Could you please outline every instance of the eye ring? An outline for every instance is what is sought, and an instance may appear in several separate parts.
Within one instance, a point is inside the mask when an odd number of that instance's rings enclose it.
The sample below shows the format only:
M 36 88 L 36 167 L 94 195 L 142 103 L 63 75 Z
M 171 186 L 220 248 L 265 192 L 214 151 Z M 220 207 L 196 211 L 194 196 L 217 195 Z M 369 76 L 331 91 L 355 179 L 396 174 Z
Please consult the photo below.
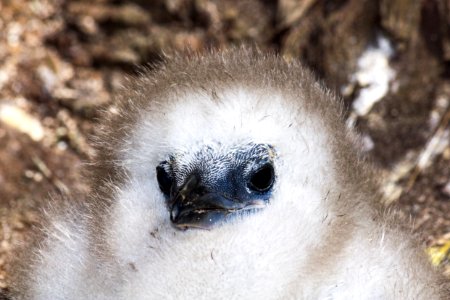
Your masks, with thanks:
M 167 196 L 169 196 L 173 182 L 172 178 L 162 165 L 160 165 L 156 167 L 156 175 L 159 187 L 163 194 Z
M 268 163 L 257 169 L 257 170 L 251 174 L 250 179 L 248 183 L 248 187 L 255 192 L 264 193 L 270 190 L 272 187 L 275 180 L 275 172 L 272 164 Z

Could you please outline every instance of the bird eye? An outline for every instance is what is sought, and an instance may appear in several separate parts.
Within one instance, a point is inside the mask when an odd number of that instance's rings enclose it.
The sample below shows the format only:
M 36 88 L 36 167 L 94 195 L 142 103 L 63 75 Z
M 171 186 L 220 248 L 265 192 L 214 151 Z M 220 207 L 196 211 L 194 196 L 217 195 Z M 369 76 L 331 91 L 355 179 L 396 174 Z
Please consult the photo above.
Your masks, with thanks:
M 157 179 L 159 186 L 159 187 L 163 193 L 167 196 L 171 195 L 170 194 L 170 191 L 172 186 L 173 180 L 169 174 L 167 172 L 164 167 L 160 166 L 159 165 L 156 169 L 157 175 Z
M 267 192 L 272 186 L 274 182 L 275 176 L 274 169 L 272 165 L 270 164 L 266 164 L 252 174 L 249 183 L 249 188 L 255 191 L 260 192 Z

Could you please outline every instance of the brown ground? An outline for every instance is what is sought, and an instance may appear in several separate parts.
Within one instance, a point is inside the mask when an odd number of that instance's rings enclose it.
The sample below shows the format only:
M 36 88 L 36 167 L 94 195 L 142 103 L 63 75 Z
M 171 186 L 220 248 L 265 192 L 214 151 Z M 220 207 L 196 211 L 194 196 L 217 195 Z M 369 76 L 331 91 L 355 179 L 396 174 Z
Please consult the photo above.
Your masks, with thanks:
M 393 42 L 395 54 L 389 62 L 398 74 L 389 92 L 368 114 L 357 119 L 357 128 L 374 141 L 374 147 L 367 152 L 384 172 L 386 202 L 395 203 L 403 213 L 414 217 L 413 230 L 423 232 L 424 247 L 443 245 L 450 240 L 450 152 L 448 132 L 450 128 L 450 8 L 447 0 L 407 1 L 399 0 L 302 0 L 252 0 L 248 1 L 182 0 L 131 1 L 109 0 L 72 1 L 58 0 L 2 0 L 0 7 L 0 288 L 6 288 L 6 269 L 17 245 L 26 238 L 30 228 L 39 218 L 37 209 L 50 193 L 72 194 L 86 189 L 79 174 L 82 161 L 88 160 L 92 150 L 86 141 L 92 132 L 99 109 L 107 109 L 125 74 L 134 72 L 136 65 L 156 61 L 164 49 L 182 49 L 188 45 L 201 52 L 208 47 L 222 47 L 243 42 L 257 43 L 260 48 L 278 51 L 288 59 L 299 58 L 315 70 L 324 81 L 339 93 L 345 85 L 351 86 L 343 96 L 349 108 L 361 87 L 349 84 L 359 56 L 382 33 Z

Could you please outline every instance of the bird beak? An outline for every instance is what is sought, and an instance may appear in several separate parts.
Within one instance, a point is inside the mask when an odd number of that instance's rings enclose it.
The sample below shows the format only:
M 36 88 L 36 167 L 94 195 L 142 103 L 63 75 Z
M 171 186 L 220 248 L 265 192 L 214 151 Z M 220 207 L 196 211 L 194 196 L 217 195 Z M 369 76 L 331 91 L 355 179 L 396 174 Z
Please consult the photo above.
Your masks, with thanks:
M 230 214 L 242 210 L 261 208 L 265 206 L 266 202 L 262 200 L 241 201 L 237 199 L 230 198 L 223 194 L 218 192 L 204 192 L 200 186 L 198 176 L 192 175 L 173 197 L 169 204 L 170 218 L 173 224 L 178 228 L 182 229 L 193 228 L 210 229 L 213 225 L 222 221 Z

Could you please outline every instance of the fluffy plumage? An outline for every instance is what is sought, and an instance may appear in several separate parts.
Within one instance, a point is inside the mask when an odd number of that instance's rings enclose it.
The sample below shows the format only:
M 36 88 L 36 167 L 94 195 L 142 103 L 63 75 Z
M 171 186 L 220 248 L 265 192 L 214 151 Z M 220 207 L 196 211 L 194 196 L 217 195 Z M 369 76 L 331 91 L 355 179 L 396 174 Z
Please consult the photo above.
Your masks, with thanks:
M 315 80 L 312 74 L 297 62 L 288 63 L 273 55 L 245 48 L 188 57 L 173 57 L 153 71 L 146 71 L 138 78 L 132 79 L 117 100 L 117 108 L 107 116 L 96 141 L 98 155 L 94 162 L 91 183 L 93 192 L 51 213 L 40 243 L 27 253 L 28 262 L 15 283 L 15 298 L 20 299 L 361 299 L 448 299 L 448 289 L 410 240 L 396 224 L 393 217 L 378 207 L 379 197 L 371 168 L 360 155 L 356 136 L 343 125 L 341 105 L 334 95 Z M 191 228 L 181 230 L 172 225 L 167 198 L 158 187 L 156 166 L 169 162 L 176 190 L 181 187 L 193 171 L 189 166 L 200 164 L 203 177 L 217 182 L 221 171 L 235 165 L 236 152 L 243 151 L 247 145 L 269 145 L 275 176 L 265 207 L 230 214 L 224 221 L 206 230 Z

